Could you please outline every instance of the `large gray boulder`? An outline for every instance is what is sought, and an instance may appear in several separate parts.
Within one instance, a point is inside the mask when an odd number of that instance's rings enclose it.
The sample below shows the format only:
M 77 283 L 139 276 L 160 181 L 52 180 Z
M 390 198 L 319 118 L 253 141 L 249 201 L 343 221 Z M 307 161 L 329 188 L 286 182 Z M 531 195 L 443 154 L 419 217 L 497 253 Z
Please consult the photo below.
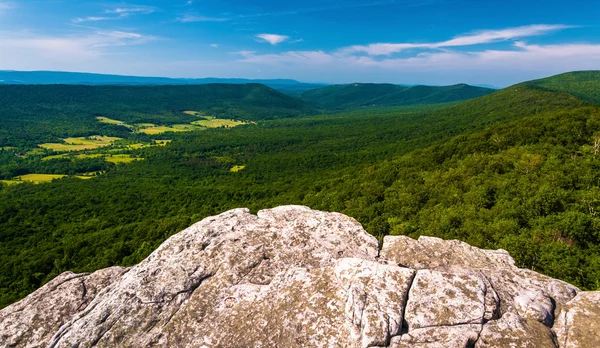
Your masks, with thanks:
M 0 310 L 0 346 L 7 347 L 318 347 L 597 347 L 600 316 L 600 293 L 583 292 L 566 283 L 517 267 L 507 252 L 481 250 L 460 242 L 429 238 L 386 237 L 380 253 L 376 239 L 365 232 L 357 221 L 341 214 L 321 212 L 298 206 L 284 206 L 252 214 L 246 209 L 238 209 L 207 218 L 170 238 L 145 260 L 132 268 L 111 268 L 90 274 L 65 273 L 19 302 Z

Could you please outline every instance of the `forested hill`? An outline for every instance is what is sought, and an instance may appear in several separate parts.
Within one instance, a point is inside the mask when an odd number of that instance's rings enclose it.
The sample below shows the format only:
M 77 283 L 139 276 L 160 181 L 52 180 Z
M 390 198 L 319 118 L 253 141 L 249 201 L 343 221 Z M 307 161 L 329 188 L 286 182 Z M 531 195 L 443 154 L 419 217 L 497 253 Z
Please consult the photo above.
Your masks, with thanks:
M 225 118 L 252 121 L 303 116 L 315 113 L 315 109 L 304 102 L 260 84 L 208 84 L 204 85 L 158 86 L 98 86 L 76 85 L 0 85 L 0 146 L 30 146 L 41 143 L 58 141 L 59 138 L 100 134 L 124 137 L 125 128 L 98 123 L 95 117 L 102 116 L 113 118 L 132 124 L 137 123 L 152 123 L 167 125 L 195 121 L 198 117 L 182 114 L 187 110 L 197 111 L 207 115 Z
M 542 79 L 527 82 L 527 84 L 543 88 L 554 91 L 566 92 L 579 97 L 583 99 L 600 103 L 600 71 L 579 71 L 566 73 Z
M 314 111 L 306 103 L 260 84 L 204 84 L 206 85 L 158 86 L 97 86 L 75 85 L 0 85 L 0 104 L 4 107 L 26 107 L 30 108 L 43 107 L 61 108 L 66 106 L 98 114 L 109 114 L 125 112 L 153 113 L 162 112 L 180 112 L 184 110 L 192 110 L 203 111 L 251 120 L 270 119 L 291 117 Z
M 300 98 L 325 110 L 341 110 L 362 107 L 383 107 L 425 104 L 433 104 L 462 101 L 475 98 L 495 92 L 497 90 L 461 84 L 449 86 L 406 86 L 387 84 L 366 84 L 356 83 L 354 84 L 329 86 L 305 92 L 301 94 Z

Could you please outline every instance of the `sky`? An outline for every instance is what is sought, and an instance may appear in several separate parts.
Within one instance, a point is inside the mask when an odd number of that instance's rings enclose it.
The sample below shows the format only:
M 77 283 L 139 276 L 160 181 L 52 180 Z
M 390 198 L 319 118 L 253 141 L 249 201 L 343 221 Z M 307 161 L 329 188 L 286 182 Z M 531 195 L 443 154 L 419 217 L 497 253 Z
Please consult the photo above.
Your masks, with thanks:
M 365 82 L 442 85 L 459 83 L 484 84 L 502 87 L 523 81 L 569 71 L 600 69 L 600 0 L 594 0 L 307 0 L 152 0 L 128 2 L 105 0 L 0 0 L 0 70 L 47 70 L 104 73 L 141 76 L 251 78 L 290 78 L 305 82 L 340 83 Z

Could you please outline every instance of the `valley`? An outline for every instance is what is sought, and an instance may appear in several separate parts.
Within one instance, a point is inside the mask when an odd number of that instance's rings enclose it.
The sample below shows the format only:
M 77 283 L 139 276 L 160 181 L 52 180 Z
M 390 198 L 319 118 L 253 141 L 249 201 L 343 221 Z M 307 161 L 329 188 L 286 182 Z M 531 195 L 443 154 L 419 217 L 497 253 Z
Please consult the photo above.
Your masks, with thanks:
M 593 145 L 600 128 L 600 108 L 594 98 L 600 72 L 553 77 L 549 82 L 527 82 L 465 101 L 346 109 L 337 113 L 260 86 L 204 86 L 173 91 L 171 87 L 100 87 L 88 93 L 89 86 L 0 86 L 0 121 L 0 180 L 0 246 L 0 307 L 19 299 L 65 270 L 87 272 L 115 265 L 129 266 L 142 260 L 170 235 L 203 218 L 237 207 L 248 207 L 253 211 L 286 204 L 308 205 L 316 209 L 341 212 L 359 220 L 371 234 L 380 239 L 385 235 L 430 236 L 461 240 L 481 248 L 507 249 L 520 267 L 529 268 L 591 290 L 600 288 L 600 221 L 596 213 L 600 207 L 600 158 Z M 56 101 L 61 93 L 78 95 L 69 103 Z M 154 92 L 148 103 L 136 94 Z M 183 124 L 188 131 L 161 132 L 166 129 L 180 129 Z M 53 180 L 41 186 L 29 181 Z M 564 88 L 561 79 L 571 81 Z

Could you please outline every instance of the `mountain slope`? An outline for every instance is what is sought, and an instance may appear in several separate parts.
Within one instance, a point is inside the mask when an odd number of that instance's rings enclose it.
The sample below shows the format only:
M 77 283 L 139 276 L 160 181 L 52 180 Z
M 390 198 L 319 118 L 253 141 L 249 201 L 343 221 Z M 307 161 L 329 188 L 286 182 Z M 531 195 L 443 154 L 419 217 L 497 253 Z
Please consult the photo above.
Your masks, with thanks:
M 98 86 L 76 85 L 0 85 L 0 146 L 15 146 L 33 141 L 50 140 L 72 136 L 86 136 L 96 134 L 107 134 L 112 129 L 112 135 L 118 136 L 115 127 L 99 124 L 94 117 L 100 115 L 130 123 L 148 123 L 167 124 L 188 123 L 198 119 L 194 116 L 186 115 L 182 111 L 190 110 L 203 112 L 212 116 L 254 121 L 259 120 L 293 117 L 314 113 L 314 109 L 302 101 L 259 84 L 207 84 L 207 85 L 151 86 Z
M 586 100 L 600 103 L 600 71 L 579 71 L 566 73 L 542 79 L 527 82 L 527 84 L 543 88 L 554 91 L 566 92 Z
M 453 102 L 471 99 L 495 92 L 495 90 L 486 88 L 470 86 L 465 84 L 438 87 L 434 86 L 404 86 L 388 84 L 356 84 L 346 85 L 335 85 L 305 92 L 300 97 L 304 100 L 324 109 L 335 110 L 340 110 L 368 106 L 375 106 L 384 107 Z
M 0 84 L 65 84 L 88 85 L 192 85 L 222 83 L 231 84 L 238 84 L 257 83 L 266 85 L 277 90 L 286 91 L 303 91 L 324 86 L 324 84 L 302 83 L 295 80 L 285 79 L 260 79 L 256 80 L 237 78 L 179 78 L 147 77 L 114 75 L 104 74 L 49 71 L 12 71 L 0 70 Z

